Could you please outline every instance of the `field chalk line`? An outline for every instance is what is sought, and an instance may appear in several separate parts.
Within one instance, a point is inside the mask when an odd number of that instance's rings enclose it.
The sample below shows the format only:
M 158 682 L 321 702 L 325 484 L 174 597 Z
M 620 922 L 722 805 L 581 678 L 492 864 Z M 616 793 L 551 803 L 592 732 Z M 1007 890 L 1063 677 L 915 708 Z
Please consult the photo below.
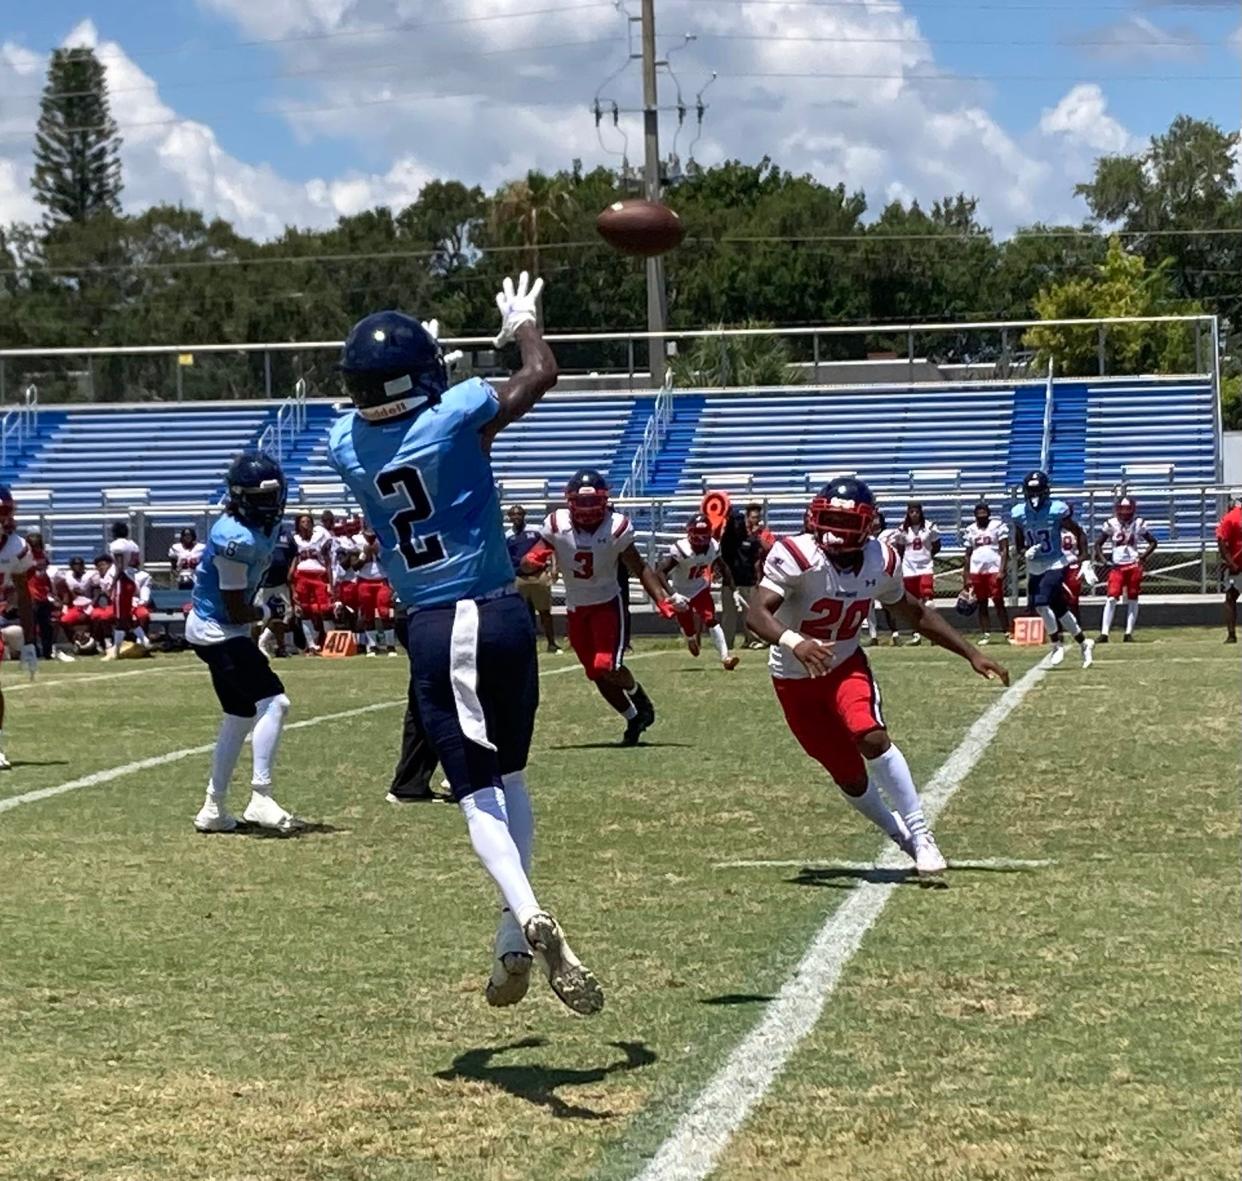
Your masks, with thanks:
M 103 770 L 63 783 L 0 799 L 0 814 L 24 805 L 109 782 L 127 775 L 170 764 L 187 758 L 210 753 L 215 742 L 181 749 Z M 406 705 L 406 697 L 348 710 L 321 715 L 289 723 L 284 727 L 285 731 L 300 729 L 328 722 L 353 718 L 377 711 Z M 540 672 L 541 678 L 578 671 L 578 663 L 567 664 L 563 667 Z M 630 661 L 664 654 L 663 651 L 631 655 Z M 103 676 L 132 675 L 127 672 Z M 92 680 L 105 679 L 101 676 L 88 678 Z M 86 681 L 86 676 L 71 680 Z
M 852 861 L 840 860 L 793 859 L 787 860 L 739 860 L 719 862 L 713 865 L 713 869 L 782 868 L 794 868 L 840 870 L 849 872 L 870 870 L 877 867 L 877 861 Z M 949 869 L 1016 870 L 1048 867 L 1056 863 L 1052 860 L 1042 859 L 987 858 L 983 859 L 949 859 Z
M 638 1175 L 636 1181 L 702 1181 L 711 1174 L 732 1137 L 764 1096 L 804 1038 L 813 1030 L 844 969 L 900 884 L 894 881 L 877 884 L 861 882 L 827 918 L 790 978 L 785 982 L 759 1022 L 727 1058 Z M 944 808 L 989 747 L 1001 725 L 1049 671 L 1042 661 L 1011 686 L 979 717 L 923 790 L 924 810 L 930 822 Z M 890 847 L 874 863 L 880 868 L 902 868 L 909 860 Z

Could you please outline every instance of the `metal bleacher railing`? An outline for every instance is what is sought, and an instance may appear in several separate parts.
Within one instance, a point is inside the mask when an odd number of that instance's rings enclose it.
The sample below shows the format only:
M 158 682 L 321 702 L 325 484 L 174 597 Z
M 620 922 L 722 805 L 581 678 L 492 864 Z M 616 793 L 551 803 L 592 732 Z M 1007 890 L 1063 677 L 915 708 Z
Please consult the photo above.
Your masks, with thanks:
M 0 468 L 6 467 L 10 456 L 15 452 L 19 454 L 23 451 L 28 440 L 33 436 L 38 421 L 38 387 L 32 383 L 25 387 L 22 401 L 16 406 L 4 413 L 0 421 Z
M 274 421 L 262 430 L 257 443 L 258 449 L 272 456 L 279 462 L 283 463 L 287 452 L 302 431 L 307 427 L 307 385 L 302 378 L 295 383 L 295 394 L 279 405 Z

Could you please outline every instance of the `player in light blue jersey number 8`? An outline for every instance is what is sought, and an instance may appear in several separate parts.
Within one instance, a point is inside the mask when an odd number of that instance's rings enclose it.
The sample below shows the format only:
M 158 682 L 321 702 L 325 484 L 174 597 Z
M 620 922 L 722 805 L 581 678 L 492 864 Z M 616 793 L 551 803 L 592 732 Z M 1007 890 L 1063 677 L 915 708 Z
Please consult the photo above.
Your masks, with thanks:
M 1086 540 L 1081 528 L 1073 518 L 1069 505 L 1063 500 L 1052 497 L 1047 473 L 1036 470 L 1027 474 L 1022 485 L 1023 501 L 1011 510 L 1014 532 L 1015 552 L 1025 553 L 1028 576 L 1028 606 L 1043 619 L 1051 650 L 1050 664 L 1059 665 L 1064 658 L 1064 649 L 1056 637 L 1062 629 L 1069 632 L 1080 646 L 1083 668 L 1089 668 L 1093 661 L 1093 641 L 1086 637 L 1073 611 L 1064 586 L 1069 560 L 1062 544 L 1062 530 L 1068 531 L 1076 537 L 1081 552 L 1086 553 Z
M 516 287 L 509 278 L 497 298 L 503 324 L 495 345 L 517 341 L 522 365 L 500 391 L 479 378 L 451 385 L 435 321 L 426 324 L 397 311 L 378 312 L 355 324 L 344 346 L 340 370 L 355 411 L 340 418 L 330 433 L 329 460 L 358 500 L 380 544 L 383 565 L 398 597 L 409 609 L 407 633 L 413 691 L 422 721 L 466 821 L 473 848 L 498 887 L 504 902 L 486 994 L 493 1006 L 513 1005 L 526 994 L 533 958 L 560 999 L 577 1013 L 592 1014 L 604 1005 L 599 983 L 572 953 L 556 920 L 538 903 L 529 880 L 534 822 L 525 773 L 538 699 L 536 642 L 529 612 L 517 594 L 489 454 L 497 432 L 526 414 L 557 380 L 557 364 L 535 323 L 542 282 L 523 273 Z

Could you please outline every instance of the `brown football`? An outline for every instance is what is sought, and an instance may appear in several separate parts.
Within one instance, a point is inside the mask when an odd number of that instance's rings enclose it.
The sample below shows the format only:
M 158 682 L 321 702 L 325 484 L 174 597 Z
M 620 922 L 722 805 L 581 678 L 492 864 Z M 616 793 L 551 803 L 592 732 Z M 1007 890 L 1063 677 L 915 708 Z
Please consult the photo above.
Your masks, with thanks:
M 622 253 L 644 257 L 652 257 L 664 254 L 678 246 L 684 238 L 685 228 L 678 215 L 666 205 L 644 199 L 630 199 L 616 202 L 603 211 L 597 219 L 597 230 L 608 244 Z

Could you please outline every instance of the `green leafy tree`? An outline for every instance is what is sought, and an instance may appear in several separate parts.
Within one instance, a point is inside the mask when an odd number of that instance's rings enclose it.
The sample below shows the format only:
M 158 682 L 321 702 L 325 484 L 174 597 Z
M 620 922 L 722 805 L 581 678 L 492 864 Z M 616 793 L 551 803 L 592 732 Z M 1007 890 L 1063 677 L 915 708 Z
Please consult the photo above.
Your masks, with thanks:
M 670 365 L 675 385 L 684 388 L 707 388 L 780 386 L 801 383 L 801 372 L 792 366 L 793 358 L 787 341 L 776 336 L 697 337 L 690 349 L 674 358 Z M 769 323 L 749 321 L 736 326 L 749 329 L 774 327 Z
M 82 222 L 98 214 L 119 215 L 122 181 L 119 151 L 122 143 L 110 112 L 105 69 L 92 48 L 77 47 L 52 51 L 35 140 L 35 165 L 32 180 L 36 200 L 45 207 L 45 223 L 50 227 L 67 222 Z

